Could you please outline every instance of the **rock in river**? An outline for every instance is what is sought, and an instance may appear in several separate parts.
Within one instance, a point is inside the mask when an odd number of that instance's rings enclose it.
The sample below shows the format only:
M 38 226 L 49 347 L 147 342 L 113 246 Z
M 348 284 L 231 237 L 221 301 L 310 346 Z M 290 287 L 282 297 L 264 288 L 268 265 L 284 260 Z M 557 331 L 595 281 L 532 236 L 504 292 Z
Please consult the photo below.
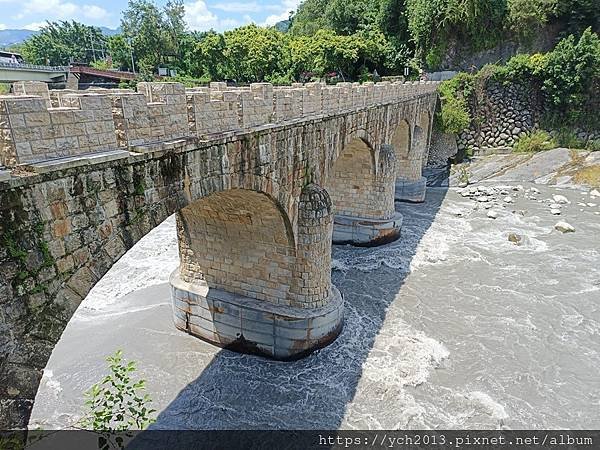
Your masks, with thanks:
M 563 233 L 566 233 L 575 232 L 575 228 L 567 222 L 561 221 L 561 222 L 556 223 L 554 228 L 559 231 Z

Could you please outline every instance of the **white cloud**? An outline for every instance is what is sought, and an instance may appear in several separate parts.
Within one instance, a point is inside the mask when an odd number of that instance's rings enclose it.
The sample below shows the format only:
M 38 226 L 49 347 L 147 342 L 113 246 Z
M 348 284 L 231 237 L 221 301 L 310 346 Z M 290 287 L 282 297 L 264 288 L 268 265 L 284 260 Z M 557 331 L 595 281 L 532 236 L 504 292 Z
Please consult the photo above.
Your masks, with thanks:
M 212 5 L 212 8 L 223 11 L 228 12 L 234 12 L 238 13 L 245 12 L 260 12 L 263 7 L 262 7 L 255 2 L 231 2 L 229 3 L 219 3 Z
M 99 6 L 91 4 L 78 5 L 70 2 L 64 2 L 61 0 L 27 0 L 23 5 L 22 10 L 12 18 L 20 20 L 33 16 L 41 16 L 44 20 L 43 25 L 46 21 L 61 20 L 74 20 L 89 19 L 89 21 L 95 22 L 106 19 L 112 15 L 103 8 Z M 35 22 L 27 26 L 30 27 L 39 26 L 40 23 Z
M 47 24 L 46 22 L 33 22 L 35 23 L 31 23 L 24 26 L 22 27 L 25 29 L 33 31 L 37 31 Z
M 198 0 L 194 2 L 185 4 L 185 14 L 184 19 L 191 30 L 196 31 L 206 31 L 212 29 L 218 31 L 222 31 L 242 26 L 255 21 L 247 15 L 244 15 L 241 20 L 229 17 L 225 18 L 221 18 L 211 11 L 209 9 L 203 0 Z
M 267 17 L 262 25 L 265 26 L 272 26 L 281 21 L 286 20 L 289 18 L 289 12 L 284 12 L 278 15 L 271 15 Z
M 4 30 L 7 29 L 6 25 L 2 24 L 0 24 L 0 30 Z
M 190 29 L 196 31 L 205 31 L 211 28 L 215 28 L 219 21 L 216 15 L 209 11 L 205 2 L 201 0 L 198 0 L 193 3 L 189 3 L 185 4 L 185 14 L 184 18 Z
M 104 19 L 108 17 L 109 13 L 104 9 L 98 6 L 94 5 L 84 5 L 82 8 L 84 17 L 91 19 L 98 20 Z
M 78 6 L 69 2 L 62 2 L 59 0 L 30 0 L 25 2 L 23 11 L 19 14 L 20 18 L 33 14 L 43 14 L 50 13 L 58 18 L 69 18 L 75 15 L 78 10 Z
M 296 11 L 299 4 L 301 0 L 283 0 L 281 4 L 277 5 L 278 9 L 278 12 L 267 17 L 262 24 L 264 26 L 272 26 L 281 21 L 289 19 L 289 13 L 292 11 Z

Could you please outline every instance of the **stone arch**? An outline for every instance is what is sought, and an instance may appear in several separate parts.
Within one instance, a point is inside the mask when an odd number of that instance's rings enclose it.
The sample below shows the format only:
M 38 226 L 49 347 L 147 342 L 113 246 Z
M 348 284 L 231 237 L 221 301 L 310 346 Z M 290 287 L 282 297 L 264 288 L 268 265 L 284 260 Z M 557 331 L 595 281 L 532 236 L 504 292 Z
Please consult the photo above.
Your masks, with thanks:
M 408 153 L 407 157 L 399 161 L 397 174 L 400 178 L 412 181 L 419 180 L 422 175 L 422 160 L 426 145 L 426 135 L 424 130 L 419 125 L 415 125 L 411 137 L 410 150 Z
M 407 160 L 411 149 L 412 134 L 410 125 L 406 119 L 403 119 L 394 131 L 391 143 L 395 151 L 397 162 L 396 172 L 397 176 L 402 176 L 401 171 L 403 163 Z
M 295 241 L 289 219 L 277 202 L 264 193 L 242 189 L 232 189 L 215 193 L 194 202 L 177 212 L 177 226 L 180 250 L 180 275 L 182 280 L 189 283 L 205 281 L 210 289 L 218 289 L 275 304 L 293 305 L 290 289 L 296 254 Z
M 332 200 L 335 215 L 333 237 L 334 243 L 350 243 L 358 245 L 380 245 L 399 238 L 402 219 L 394 210 L 394 186 L 396 166 L 396 158 L 392 147 L 384 145 L 374 150 L 358 132 L 349 139 L 345 139 L 346 144 L 332 165 L 326 185 Z
M 373 186 L 376 180 L 375 153 L 363 137 L 355 137 L 347 141 L 334 163 L 327 181 L 326 188 L 330 195 L 336 215 L 371 218 L 378 217 L 376 209 L 372 208 L 373 196 Z
M 343 321 L 343 299 L 331 282 L 331 240 L 332 226 L 331 201 L 326 191 L 313 183 L 302 188 L 298 205 L 297 248 L 286 224 L 286 215 L 271 197 L 257 191 L 234 189 L 213 194 L 182 209 L 177 220 L 181 265 L 170 278 L 175 324 L 177 328 L 219 346 L 250 353 L 255 353 L 278 359 L 293 359 L 328 344 L 339 334 Z

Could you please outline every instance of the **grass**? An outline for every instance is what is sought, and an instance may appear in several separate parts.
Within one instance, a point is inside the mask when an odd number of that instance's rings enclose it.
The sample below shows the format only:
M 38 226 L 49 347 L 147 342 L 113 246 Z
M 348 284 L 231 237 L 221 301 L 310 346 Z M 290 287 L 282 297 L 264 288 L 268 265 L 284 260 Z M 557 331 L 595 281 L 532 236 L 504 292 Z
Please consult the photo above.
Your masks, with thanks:
M 588 150 L 592 152 L 599 151 L 600 151 L 600 140 L 590 140 L 586 145 L 586 150 Z
M 513 150 L 518 153 L 533 153 L 550 150 L 557 147 L 556 143 L 549 133 L 543 130 L 537 130 L 517 140 L 513 147 Z
M 593 187 L 600 187 L 600 165 L 592 165 L 579 170 L 574 174 L 573 178 L 576 183 L 580 184 L 584 184 Z

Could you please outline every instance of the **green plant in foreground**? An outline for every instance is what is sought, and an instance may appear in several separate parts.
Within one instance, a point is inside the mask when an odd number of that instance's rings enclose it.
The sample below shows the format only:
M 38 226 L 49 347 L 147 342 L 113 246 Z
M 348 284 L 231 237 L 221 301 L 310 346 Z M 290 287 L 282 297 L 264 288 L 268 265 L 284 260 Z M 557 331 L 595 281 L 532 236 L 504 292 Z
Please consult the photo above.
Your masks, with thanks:
M 520 153 L 531 153 L 550 150 L 556 147 L 556 144 L 547 132 L 543 130 L 538 130 L 518 139 L 513 148 L 514 151 Z
M 106 360 L 109 364 L 110 374 L 104 377 L 102 381 L 92 386 L 85 394 L 86 399 L 85 404 L 87 410 L 79 425 L 86 429 L 111 433 L 133 429 L 144 429 L 154 422 L 152 415 L 157 411 L 150 407 L 151 400 L 148 394 L 143 395 L 141 391 L 145 390 L 145 380 L 134 380 L 133 375 L 136 370 L 136 362 L 124 362 L 122 351 L 118 350 L 114 355 L 109 356 Z
M 557 146 L 572 149 L 582 149 L 586 147 L 586 142 L 578 138 L 574 131 L 566 128 L 562 128 L 557 131 L 554 136 L 554 140 Z

